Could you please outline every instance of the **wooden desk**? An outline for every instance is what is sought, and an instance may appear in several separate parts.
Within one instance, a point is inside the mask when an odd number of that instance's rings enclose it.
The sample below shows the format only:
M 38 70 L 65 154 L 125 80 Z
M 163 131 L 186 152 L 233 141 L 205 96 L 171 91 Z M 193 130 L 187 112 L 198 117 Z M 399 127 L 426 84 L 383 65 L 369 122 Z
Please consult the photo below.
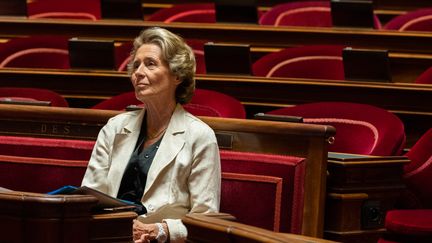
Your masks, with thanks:
M 326 212 L 325 231 L 325 238 L 348 243 L 355 242 L 363 243 L 368 242 L 375 243 L 384 231 L 384 219 L 386 211 L 392 209 L 405 186 L 402 180 L 403 168 L 405 164 L 410 162 L 408 158 L 403 156 L 367 156 L 347 154 L 329 153 L 328 166 Z
M 292 155 L 306 158 L 306 170 L 304 192 L 303 217 L 308 220 L 303 220 L 302 234 L 321 238 L 323 231 L 325 190 L 326 180 L 326 166 L 328 141 L 335 133 L 335 129 L 330 126 L 277 122 L 242 119 L 236 119 L 205 117 L 200 118 L 216 132 L 219 146 L 228 150 Z M 0 134 L 9 135 L 88 139 L 96 139 L 97 133 L 110 117 L 120 113 L 119 111 L 111 111 L 71 108 L 43 107 L 19 105 L 8 105 L 0 104 Z
M 24 192 L 13 191 L 9 192 L 0 192 L 0 225 L 2 232 L 0 239 L 1 242 L 33 242 L 37 243 L 78 242 L 132 242 L 132 220 L 136 218 L 136 214 L 132 212 L 128 212 L 98 215 L 91 215 L 91 207 L 96 204 L 97 200 L 95 197 L 86 195 L 59 195 L 51 196 L 43 194 Z
M 98 243 L 109 243 L 114 242 L 118 243 L 122 242 L 124 243 L 128 243 L 132 242 L 132 229 L 133 221 L 137 216 L 136 212 L 117 212 L 119 213 L 96 214 L 92 215 L 91 224 L 90 230 L 91 242 Z

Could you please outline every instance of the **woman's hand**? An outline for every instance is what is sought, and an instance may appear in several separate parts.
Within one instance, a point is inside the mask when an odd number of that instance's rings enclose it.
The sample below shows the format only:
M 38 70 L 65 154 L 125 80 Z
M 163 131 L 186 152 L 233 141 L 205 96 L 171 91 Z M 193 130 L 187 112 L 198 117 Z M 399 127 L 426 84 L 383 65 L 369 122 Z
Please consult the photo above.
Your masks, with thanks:
M 159 232 L 159 227 L 155 224 L 145 224 L 141 222 L 138 220 L 134 220 L 133 223 L 133 239 L 135 243 L 147 243 L 153 240 L 156 240 L 157 237 Z M 165 232 L 168 232 L 166 223 L 162 223 Z
M 133 240 L 137 243 L 146 243 L 151 241 L 152 240 L 156 239 L 156 237 L 158 233 L 158 228 L 156 224 L 145 224 L 141 222 L 138 220 L 134 220 L 133 223 Z

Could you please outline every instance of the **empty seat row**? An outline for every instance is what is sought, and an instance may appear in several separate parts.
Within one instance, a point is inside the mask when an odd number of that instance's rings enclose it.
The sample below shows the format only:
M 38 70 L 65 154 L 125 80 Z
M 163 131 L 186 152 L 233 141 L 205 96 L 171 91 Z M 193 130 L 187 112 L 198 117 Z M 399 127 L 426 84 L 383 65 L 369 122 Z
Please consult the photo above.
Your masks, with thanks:
M 320 124 L 325 124 L 335 126 L 338 132 L 336 139 L 329 149 L 330 151 L 373 155 L 397 155 L 401 153 L 405 145 L 405 135 L 404 126 L 401 120 L 393 114 L 383 109 L 369 105 L 341 102 L 323 102 L 317 103 L 306 104 L 282 108 L 267 113 L 273 115 L 295 116 L 302 117 L 305 123 Z M 200 116 L 207 116 L 236 118 L 245 119 L 246 115 L 243 105 L 236 99 L 228 95 L 218 92 L 207 90 L 197 89 L 190 103 L 184 105 L 185 109 L 195 115 Z M 94 109 L 119 110 L 124 110 L 131 106 L 142 106 L 142 103 L 136 99 L 134 91 L 115 96 L 92 107 Z M 49 97 L 42 97 L 40 92 L 45 93 L 46 91 L 37 89 L 13 88 L 0 88 L 0 97 L 2 89 L 7 91 L 10 96 L 17 97 L 21 96 L 34 97 L 34 95 L 43 100 L 49 99 Z M 352 134 L 356 134 L 357 139 L 352 139 Z M 59 95 L 53 98 L 63 98 Z M 19 90 L 23 91 L 22 95 Z
M 282 26 L 299 26 L 322 27 L 333 27 L 333 22 L 330 1 L 294 1 L 277 5 L 273 7 L 268 11 L 264 13 L 260 12 L 259 24 L 263 25 Z M 216 22 L 215 13 L 215 8 L 213 4 L 176 4 L 173 7 L 159 10 L 149 17 L 148 20 L 153 21 L 163 21 L 167 23 L 172 22 L 191 22 L 212 23 Z M 377 16 L 373 14 L 373 25 L 375 29 L 380 29 L 404 31 L 432 31 L 432 9 L 425 8 L 412 11 L 395 17 L 383 26 Z
M 344 64 L 343 51 L 346 46 L 340 45 L 307 45 L 283 49 L 277 52 L 267 54 L 255 61 L 251 67 L 252 74 L 256 76 L 273 77 L 284 77 L 341 80 L 347 79 L 346 69 L 351 70 Z M 14 38 L 0 44 L 0 68 L 10 67 L 43 68 L 70 69 L 72 59 L 78 60 L 77 53 L 69 53 L 68 38 L 59 36 L 33 36 L 24 38 Z M 114 45 L 113 54 L 111 58 L 115 61 L 114 67 L 120 71 L 125 71 L 130 60 L 130 51 L 132 47 L 131 42 L 119 42 Z M 192 47 L 196 57 L 197 63 L 197 74 L 204 74 L 209 67 L 206 68 L 204 46 L 207 41 L 201 40 L 188 40 L 188 44 Z M 416 83 L 432 83 L 432 78 L 429 71 L 426 71 L 413 82 Z M 391 80 L 391 71 L 383 62 L 382 72 L 378 75 L 386 77 L 379 77 L 379 79 L 383 79 Z M 94 62 L 101 58 L 105 63 L 110 56 L 98 58 L 95 52 Z
M 95 0 L 75 1 L 35 0 L 28 3 L 17 3 L 26 13 L 29 18 L 68 18 L 97 20 L 111 15 L 106 13 L 110 8 L 118 11 L 117 17 L 132 18 L 143 18 L 140 1 L 133 1 L 118 3 L 111 1 Z M 332 4 L 345 4 L 338 1 L 293 1 L 295 2 L 284 3 L 276 5 L 266 12 L 262 11 L 255 13 L 259 19 L 258 23 L 263 25 L 286 26 L 302 26 L 331 27 L 334 25 L 332 17 Z M 355 21 L 362 17 L 363 12 L 371 15 L 371 19 L 365 19 L 369 22 L 377 29 L 397 30 L 402 31 L 412 30 L 417 31 L 432 31 L 432 9 L 420 9 L 395 17 L 382 27 L 380 21 L 377 16 L 372 14 L 372 4 L 368 2 L 364 2 L 359 5 L 350 8 L 358 8 L 350 15 L 360 13 L 360 15 L 352 18 Z M 179 22 L 191 22 L 212 23 L 216 22 L 215 4 L 198 3 L 200 4 L 177 4 L 170 8 L 161 9 L 146 19 L 150 21 Z M 123 13 L 129 7 L 130 15 Z M 228 16 L 228 19 L 233 18 Z

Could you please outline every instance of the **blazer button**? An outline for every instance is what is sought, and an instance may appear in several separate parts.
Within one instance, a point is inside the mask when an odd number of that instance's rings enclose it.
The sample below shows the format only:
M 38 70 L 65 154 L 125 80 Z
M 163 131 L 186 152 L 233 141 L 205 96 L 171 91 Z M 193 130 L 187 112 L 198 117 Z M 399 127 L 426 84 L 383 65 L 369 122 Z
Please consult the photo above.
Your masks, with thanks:
M 149 212 L 150 211 L 154 211 L 154 209 L 153 205 L 149 204 L 151 205 L 148 205 Z

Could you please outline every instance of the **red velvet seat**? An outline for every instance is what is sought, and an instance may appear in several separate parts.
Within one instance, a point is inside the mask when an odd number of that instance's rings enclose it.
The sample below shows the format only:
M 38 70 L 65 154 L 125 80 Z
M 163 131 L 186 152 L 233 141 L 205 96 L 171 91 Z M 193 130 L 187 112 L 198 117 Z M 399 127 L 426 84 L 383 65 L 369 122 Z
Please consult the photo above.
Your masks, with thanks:
M 333 125 L 336 129 L 336 134 L 334 143 L 329 146 L 329 151 L 337 152 L 372 155 L 399 155 L 404 147 L 405 143 L 405 137 L 404 126 L 401 120 L 396 116 L 388 111 L 371 105 L 343 102 L 318 102 L 282 108 L 268 112 L 270 114 L 296 116 L 303 117 L 304 123 L 313 123 L 327 125 Z
M 415 83 L 422 84 L 432 84 L 432 67 L 430 67 L 416 78 Z
M 213 116 L 220 117 L 243 118 L 247 117 L 243 106 L 239 101 L 232 97 L 219 92 L 208 90 L 196 89 L 194 95 L 189 103 L 184 105 L 184 108 L 191 113 L 198 116 Z M 135 98 L 135 92 L 131 91 L 113 97 L 107 100 L 101 102 L 92 107 L 94 109 L 119 110 L 123 110 L 130 105 L 142 105 L 142 103 Z
M 418 140 L 406 155 L 412 161 L 404 167 L 404 179 L 407 186 L 407 191 L 403 194 L 401 206 L 409 209 L 396 209 L 387 212 L 385 220 L 385 226 L 388 232 L 381 241 L 402 242 L 429 242 L 432 237 L 432 190 L 430 184 L 432 173 L 432 127 Z
M 82 160 L 89 160 L 92 152 L 95 141 L 79 140 L 66 139 L 48 138 L 29 137 L 19 136 L 0 136 L 0 154 L 3 155 L 17 156 L 32 157 L 37 157 L 59 159 Z M 59 131 L 58 132 L 64 133 L 68 131 Z
M 8 101 L 51 101 L 50 106 L 63 107 L 68 107 L 68 102 L 59 94 L 53 91 L 44 89 L 34 88 L 9 87 L 8 87 L 0 87 L 0 99 Z
M 385 222 L 385 227 L 387 231 L 384 238 L 379 241 L 382 242 L 418 242 L 423 243 L 430 242 L 432 238 L 432 209 L 415 209 L 411 210 L 392 210 L 387 212 Z
M 66 69 L 70 68 L 69 62 L 68 41 L 69 37 L 59 36 L 40 36 L 36 35 L 34 36 L 13 38 L 4 43 L 0 43 L 0 68 L 9 67 L 40 68 L 47 68 Z
M 130 61 L 130 54 L 132 50 L 133 46 L 133 43 L 129 41 L 130 42 L 121 42 L 115 43 L 114 54 L 115 52 L 115 63 L 117 71 L 127 71 L 127 66 Z
M 189 103 L 184 105 L 184 108 L 191 113 L 197 116 L 210 116 L 219 117 L 238 118 L 242 119 L 246 118 L 246 113 L 244 107 L 242 103 L 236 99 L 230 96 L 216 91 L 201 89 L 196 89 L 194 95 Z
M 0 155 L 0 169 L 1 173 L 0 180 L 0 187 L 8 188 L 12 190 L 45 193 L 56 189 L 66 185 L 73 185 L 78 186 L 80 185 L 86 169 L 88 162 L 87 160 L 54 159 L 50 158 L 28 157 L 18 156 Z
M 222 181 L 221 204 L 220 211 L 234 215 L 239 222 L 276 231 L 296 233 L 301 233 L 303 205 L 303 193 L 305 166 L 305 159 L 296 157 L 256 153 L 238 152 L 221 150 Z
M 259 24 L 263 25 L 284 26 L 298 26 L 321 27 L 333 27 L 330 4 L 330 1 L 299 1 L 297 2 L 292 2 L 279 4 L 274 6 L 259 19 Z M 375 29 L 380 29 L 381 25 L 379 20 L 376 15 L 374 17 Z
M 278 52 L 268 54 L 259 59 L 253 64 L 252 69 L 253 75 L 257 76 L 272 77 L 285 77 L 302 78 L 321 79 L 344 80 L 344 71 L 342 57 L 342 51 L 345 46 L 333 45 L 309 45 L 307 46 L 303 46 L 288 48 L 282 50 Z
M 406 183 L 408 188 L 415 196 L 420 202 L 422 207 L 432 209 L 432 188 L 430 184 L 432 176 L 432 127 L 423 135 L 405 155 L 412 161 L 404 167 L 404 179 Z
M 196 62 L 196 74 L 205 74 L 206 72 L 206 67 L 204 53 L 204 44 L 208 42 L 209 41 L 204 40 L 194 39 L 187 39 L 186 42 L 192 49 L 195 56 Z
M 165 8 L 157 11 L 150 16 L 147 20 L 150 21 L 161 21 L 166 23 L 177 22 L 183 22 L 206 23 L 215 23 L 216 21 L 215 12 L 215 8 L 213 3 L 205 4 L 177 4 L 169 8 Z
M 28 2 L 27 7 L 28 17 L 33 19 L 40 18 L 57 18 L 78 19 L 82 19 L 97 20 L 101 18 L 101 7 L 100 0 L 33 0 Z
M 143 103 L 136 99 L 135 93 L 136 92 L 132 91 L 131 92 L 127 92 L 114 96 L 99 103 L 90 108 L 94 109 L 115 110 L 125 110 L 128 106 L 133 105 L 140 105 Z
M 0 171 L 2 172 L 0 178 L 0 186 L 14 190 L 33 192 L 45 193 L 61 187 L 65 185 L 72 185 L 79 186 L 84 175 L 95 141 L 48 138 L 29 137 L 19 136 L 0 136 Z M 62 130 L 58 130 L 57 133 L 67 133 L 67 131 Z
M 425 8 L 409 12 L 405 14 L 397 16 L 390 20 L 383 28 L 389 30 L 406 31 L 432 31 L 432 8 Z

